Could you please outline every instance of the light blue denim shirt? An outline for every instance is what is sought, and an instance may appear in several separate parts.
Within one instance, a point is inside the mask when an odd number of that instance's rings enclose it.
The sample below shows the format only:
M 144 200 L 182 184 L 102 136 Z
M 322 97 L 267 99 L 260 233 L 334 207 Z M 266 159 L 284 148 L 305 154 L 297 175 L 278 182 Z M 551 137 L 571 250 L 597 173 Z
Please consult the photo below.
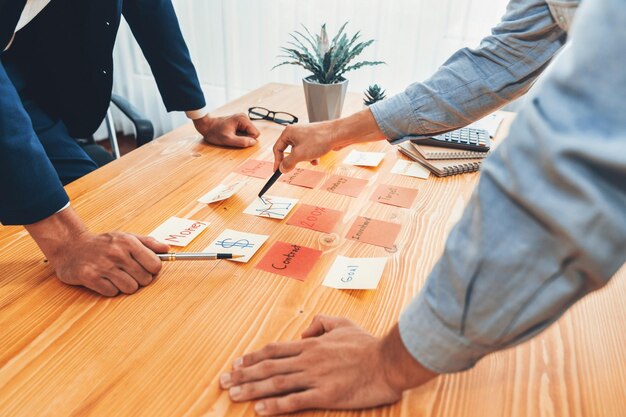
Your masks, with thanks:
M 480 181 L 463 216 L 448 237 L 444 253 L 429 276 L 425 287 L 400 317 L 400 333 L 406 347 L 419 362 L 438 373 L 466 370 L 488 353 L 517 344 L 542 331 L 580 298 L 605 284 L 626 260 L 626 0 L 585 0 L 576 13 L 576 1 L 513 0 L 501 22 L 476 50 L 465 49 L 456 53 L 428 81 L 410 86 L 405 92 L 371 107 L 379 125 L 394 144 L 407 135 L 425 135 L 450 130 L 470 123 L 525 92 L 564 42 L 568 30 L 570 40 L 552 67 L 527 96 L 508 137 L 484 163 Z

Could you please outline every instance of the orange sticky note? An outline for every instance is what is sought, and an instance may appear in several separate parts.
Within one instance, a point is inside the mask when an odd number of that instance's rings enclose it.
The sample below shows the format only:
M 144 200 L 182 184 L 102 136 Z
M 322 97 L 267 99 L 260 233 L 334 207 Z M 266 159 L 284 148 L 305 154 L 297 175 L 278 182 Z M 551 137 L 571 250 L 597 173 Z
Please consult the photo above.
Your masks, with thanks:
M 255 268 L 296 279 L 301 281 L 305 280 L 308 274 L 313 268 L 315 264 L 322 254 L 319 250 L 279 241 L 272 246 Z
M 360 194 L 367 184 L 367 180 L 337 175 L 333 175 L 321 188 L 325 190 L 334 193 L 345 195 L 352 197 L 356 197 Z
M 363 217 L 357 217 L 347 234 L 346 238 L 378 246 L 389 248 L 393 247 L 401 228 L 400 224 L 394 223 Z
M 333 231 L 335 226 L 343 215 L 343 212 L 327 208 L 310 205 L 302 204 L 287 221 L 287 224 L 326 233 L 329 233 Z
M 322 172 L 312 170 L 296 168 L 292 171 L 286 174 L 282 175 L 279 181 L 298 186 L 309 188 L 314 188 L 320 183 L 323 178 L 325 174 Z
M 273 173 L 273 163 L 268 161 L 264 161 L 251 159 L 246 161 L 241 165 L 237 168 L 236 168 L 234 172 L 244 175 L 264 179 L 268 179 Z
M 406 208 L 410 208 L 413 204 L 418 192 L 416 189 L 404 187 L 395 186 L 387 184 L 380 184 L 372 195 L 371 200 L 381 203 Z

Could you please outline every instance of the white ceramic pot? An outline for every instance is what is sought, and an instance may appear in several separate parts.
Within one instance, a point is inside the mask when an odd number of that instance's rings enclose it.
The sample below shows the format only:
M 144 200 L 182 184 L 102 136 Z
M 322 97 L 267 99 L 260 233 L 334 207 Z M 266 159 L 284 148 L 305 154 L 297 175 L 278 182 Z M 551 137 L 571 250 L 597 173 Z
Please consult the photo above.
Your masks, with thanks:
M 341 117 L 344 100 L 347 92 L 348 80 L 344 79 L 340 82 L 335 84 L 321 84 L 311 80 L 312 77 L 303 78 L 303 83 L 307 107 L 309 119 L 310 122 L 316 122 L 335 119 Z

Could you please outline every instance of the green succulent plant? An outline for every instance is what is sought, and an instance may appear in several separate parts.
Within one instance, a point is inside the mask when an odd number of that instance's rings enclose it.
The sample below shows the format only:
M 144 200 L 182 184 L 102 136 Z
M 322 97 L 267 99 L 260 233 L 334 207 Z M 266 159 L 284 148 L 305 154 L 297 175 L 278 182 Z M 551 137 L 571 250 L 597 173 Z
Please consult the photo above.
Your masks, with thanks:
M 363 61 L 350 65 L 354 58 L 361 54 L 365 48 L 372 44 L 374 40 L 359 42 L 360 32 L 350 37 L 345 33 L 346 21 L 330 43 L 326 29 L 326 24 L 322 25 L 320 35 L 314 35 L 303 25 L 306 35 L 298 31 L 290 34 L 292 41 L 288 42 L 289 47 L 282 47 L 281 51 L 285 54 L 279 56 L 288 60 L 277 64 L 274 68 L 284 65 L 296 65 L 304 68 L 312 73 L 310 79 L 321 84 L 333 84 L 343 81 L 343 74 L 365 66 L 383 65 L 383 61 Z
M 374 84 L 369 86 L 367 90 L 365 90 L 365 96 L 364 103 L 367 107 L 373 104 L 386 98 L 386 91 L 381 88 L 378 84 Z

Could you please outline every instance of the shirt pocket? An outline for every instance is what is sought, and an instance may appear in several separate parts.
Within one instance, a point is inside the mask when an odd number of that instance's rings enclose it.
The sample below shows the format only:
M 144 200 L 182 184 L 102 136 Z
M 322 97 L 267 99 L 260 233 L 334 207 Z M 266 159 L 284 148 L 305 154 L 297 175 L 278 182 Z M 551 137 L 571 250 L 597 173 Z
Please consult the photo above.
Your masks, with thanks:
M 553 17 L 558 25 L 565 31 L 569 31 L 573 22 L 576 11 L 580 3 L 580 0 L 546 0 L 546 1 Z

